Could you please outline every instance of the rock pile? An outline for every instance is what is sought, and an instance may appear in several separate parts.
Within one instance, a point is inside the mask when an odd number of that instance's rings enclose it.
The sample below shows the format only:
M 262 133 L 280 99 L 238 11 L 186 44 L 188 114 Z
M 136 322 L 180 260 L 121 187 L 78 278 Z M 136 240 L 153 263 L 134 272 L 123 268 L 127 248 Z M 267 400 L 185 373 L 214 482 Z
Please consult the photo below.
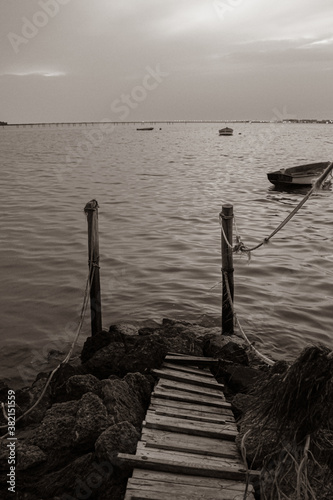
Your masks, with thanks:
M 165 320 L 159 327 L 138 329 L 129 325 L 111 326 L 109 330 L 87 339 L 81 352 L 81 362 L 62 366 L 57 372 L 39 405 L 30 413 L 16 424 L 16 500 L 70 500 L 84 498 L 103 500 L 119 500 L 123 498 L 129 471 L 119 469 L 114 462 L 118 452 L 135 453 L 143 420 L 150 402 L 150 396 L 156 380 L 149 371 L 159 367 L 168 351 L 190 354 L 203 355 L 203 338 L 208 330 L 188 323 Z M 32 386 L 16 390 L 16 414 L 17 418 L 33 405 L 43 390 L 49 374 L 40 373 Z M 8 491 L 8 450 L 6 440 L 0 440 L 0 499 L 13 499 L 13 493 Z M 0 400 L 6 402 L 8 387 L 2 382 L 0 386 Z M 1 416 L 0 425 L 5 426 L 7 421 Z
M 332 451 L 333 436 L 331 432 L 333 399 L 332 379 L 333 365 L 331 354 L 325 350 L 309 351 L 292 365 L 279 361 L 270 369 L 256 358 L 237 336 L 221 336 L 220 328 L 207 328 L 187 322 L 164 320 L 162 324 L 152 328 L 137 328 L 131 325 L 118 325 L 87 339 L 83 347 L 80 360 L 60 367 L 45 393 L 40 404 L 17 423 L 16 466 L 16 500 L 123 500 L 128 477 L 131 471 L 118 467 L 115 459 L 118 453 L 135 453 L 142 426 L 155 382 L 151 370 L 160 367 L 167 352 L 216 357 L 220 361 L 213 375 L 226 385 L 226 397 L 232 404 L 240 432 L 237 442 L 250 467 L 264 470 L 260 483 L 261 498 L 298 498 L 288 485 L 294 484 L 310 499 L 316 484 L 322 485 L 316 493 L 318 500 L 332 499 L 332 484 L 326 479 L 331 476 L 333 460 Z M 17 418 L 32 406 L 44 389 L 49 374 L 41 372 L 31 386 L 16 391 L 16 414 Z M 300 466 L 293 475 L 289 475 L 285 492 L 274 490 L 274 473 L 296 447 Z M 6 440 L 0 440 L 0 499 L 13 499 L 13 493 L 8 492 L 8 450 Z M 280 421 L 288 413 L 291 422 L 302 420 L 302 435 L 293 442 L 290 435 L 274 422 L 274 414 L 279 414 Z M 6 401 L 8 386 L 0 380 L 0 401 Z M 297 477 L 304 477 L 312 474 L 313 482 L 297 485 Z M 326 415 L 324 428 L 319 417 L 321 413 Z M 308 437 L 307 431 L 315 433 L 316 441 Z M 1 415 L 0 425 L 5 426 L 6 420 Z M 290 425 L 283 420 L 285 427 L 290 429 Z M 320 462 L 320 469 L 313 467 Z M 312 427 L 306 424 L 310 418 Z M 296 454 L 290 462 L 295 463 Z

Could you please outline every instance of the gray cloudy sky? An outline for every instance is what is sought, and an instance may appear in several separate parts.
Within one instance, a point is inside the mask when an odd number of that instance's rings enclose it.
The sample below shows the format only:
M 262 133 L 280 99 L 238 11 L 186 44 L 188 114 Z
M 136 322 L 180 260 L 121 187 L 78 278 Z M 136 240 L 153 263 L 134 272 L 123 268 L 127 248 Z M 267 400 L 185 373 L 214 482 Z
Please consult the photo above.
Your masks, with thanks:
M 332 78 L 333 74 L 333 0 L 187 0 L 1 0 L 0 12 L 1 55 L 0 60 L 0 120 L 11 122 L 66 121 L 216 119 L 273 119 L 283 115 L 301 118 L 333 118 Z

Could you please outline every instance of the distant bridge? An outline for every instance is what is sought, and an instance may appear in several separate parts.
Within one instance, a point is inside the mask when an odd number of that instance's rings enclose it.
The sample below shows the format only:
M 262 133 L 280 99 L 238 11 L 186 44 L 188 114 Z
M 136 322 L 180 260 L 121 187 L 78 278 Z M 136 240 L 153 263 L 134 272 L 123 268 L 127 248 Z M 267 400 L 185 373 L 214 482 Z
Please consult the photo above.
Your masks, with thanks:
M 65 122 L 50 122 L 16 123 L 3 125 L 3 127 L 19 127 L 23 128 L 36 127 L 61 127 L 65 126 L 72 127 L 80 127 L 102 125 L 110 124 L 115 126 L 120 125 L 138 125 L 147 124 L 151 125 L 172 124 L 212 123 L 212 124 L 231 123 L 249 123 L 249 120 L 205 120 L 189 120 L 157 121 L 151 121 L 129 121 L 128 122 L 122 121 L 105 121 Z

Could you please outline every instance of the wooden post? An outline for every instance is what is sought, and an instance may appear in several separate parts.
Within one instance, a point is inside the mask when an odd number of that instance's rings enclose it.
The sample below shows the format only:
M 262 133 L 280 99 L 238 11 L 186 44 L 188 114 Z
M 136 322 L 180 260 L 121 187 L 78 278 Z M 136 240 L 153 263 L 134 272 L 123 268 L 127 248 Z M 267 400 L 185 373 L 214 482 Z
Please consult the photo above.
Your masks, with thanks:
M 88 251 L 90 275 L 90 295 L 91 317 L 91 334 L 92 336 L 103 330 L 102 329 L 101 298 L 99 262 L 99 246 L 98 223 L 98 204 L 96 200 L 92 200 L 86 204 L 84 210 L 87 215 L 88 227 Z
M 221 241 L 222 265 L 222 335 L 232 335 L 234 331 L 233 311 L 230 303 L 226 283 L 225 274 L 227 274 L 232 303 L 234 299 L 233 256 L 232 248 L 228 247 L 228 243 L 232 246 L 233 236 L 232 238 L 233 228 L 233 205 L 229 204 L 222 205 L 222 211 L 220 215 L 222 220 Z M 225 236 L 228 242 L 226 243 Z M 224 230 L 225 237 L 224 237 L 223 232 Z

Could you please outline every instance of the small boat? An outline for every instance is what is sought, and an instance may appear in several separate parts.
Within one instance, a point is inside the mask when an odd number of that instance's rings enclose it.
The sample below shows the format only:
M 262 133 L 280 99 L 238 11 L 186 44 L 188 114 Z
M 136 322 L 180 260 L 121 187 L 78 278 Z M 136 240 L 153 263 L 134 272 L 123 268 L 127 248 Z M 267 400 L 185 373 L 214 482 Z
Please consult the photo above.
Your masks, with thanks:
M 222 136 L 229 136 L 233 135 L 233 129 L 228 127 L 226 127 L 224 128 L 219 130 L 219 135 Z
M 277 187 L 290 187 L 294 188 L 301 187 L 311 186 L 316 179 L 321 175 L 328 166 L 330 162 L 318 162 L 320 163 L 315 163 L 303 165 L 287 168 L 281 169 L 267 174 L 268 180 Z
M 154 127 L 144 127 L 142 128 L 138 128 L 135 130 L 142 131 L 150 131 L 154 129 Z

